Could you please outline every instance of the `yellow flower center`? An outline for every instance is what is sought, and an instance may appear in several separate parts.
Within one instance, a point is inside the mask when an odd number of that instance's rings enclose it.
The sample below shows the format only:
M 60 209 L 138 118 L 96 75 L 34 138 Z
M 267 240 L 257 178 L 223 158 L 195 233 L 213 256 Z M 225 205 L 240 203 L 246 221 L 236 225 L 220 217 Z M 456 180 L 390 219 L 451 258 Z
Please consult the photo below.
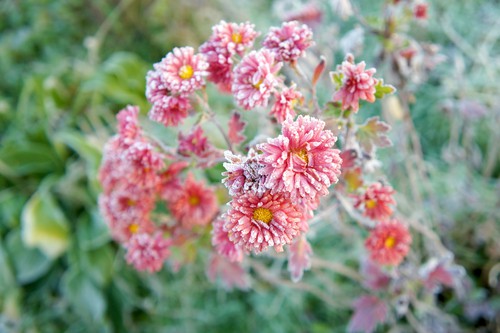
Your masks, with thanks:
M 393 248 L 396 242 L 395 238 L 392 236 L 388 236 L 390 237 L 387 237 L 384 243 L 384 246 L 389 249 Z
M 179 70 L 178 74 L 180 78 L 185 80 L 190 79 L 193 75 L 194 72 L 192 66 L 188 65 L 183 65 Z
M 253 84 L 253 87 L 258 90 L 259 90 L 261 85 L 263 82 L 262 78 L 261 81 L 260 79 L 257 83 Z
M 369 209 L 372 209 L 376 207 L 377 203 L 375 200 L 371 199 L 365 202 L 365 207 Z
M 197 196 L 190 196 L 188 199 L 188 203 L 192 206 L 197 206 L 200 202 L 200 198 Z
M 269 209 L 260 207 L 256 209 L 255 209 L 253 213 L 253 219 L 261 221 L 267 224 L 272 220 L 273 216 L 272 212 Z
M 232 41 L 237 44 L 241 43 L 243 38 L 242 39 L 242 35 L 238 32 L 236 32 L 231 35 L 231 37 Z
M 129 198 L 129 199 L 126 200 L 126 205 L 130 207 L 130 206 L 134 206 L 136 205 L 136 201 Z
M 308 154 L 306 149 L 302 149 L 299 151 L 295 152 L 295 155 L 298 157 L 307 164 L 308 164 L 309 160 L 308 158 Z
M 134 223 L 130 225 L 128 229 L 129 229 L 130 233 L 133 234 L 137 233 L 139 230 L 139 225 L 136 223 Z

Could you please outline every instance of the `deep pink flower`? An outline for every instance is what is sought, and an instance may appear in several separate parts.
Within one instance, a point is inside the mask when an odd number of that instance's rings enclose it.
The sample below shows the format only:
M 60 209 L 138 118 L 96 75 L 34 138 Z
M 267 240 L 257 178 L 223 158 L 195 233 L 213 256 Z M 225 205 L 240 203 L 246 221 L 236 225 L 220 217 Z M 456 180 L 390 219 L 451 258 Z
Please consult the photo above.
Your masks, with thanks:
M 234 69 L 234 80 L 232 86 L 232 92 L 238 104 L 245 109 L 248 110 L 261 106 L 266 107 L 271 95 L 280 81 L 280 79 L 276 76 L 283 63 L 276 63 L 273 54 L 267 50 L 263 49 L 259 51 L 253 51 L 244 57 L 238 66 Z
M 213 219 L 218 210 L 217 200 L 213 190 L 205 185 L 202 181 L 197 182 L 191 174 L 189 174 L 184 184 L 182 191 L 169 206 L 173 216 L 186 228 L 189 229 L 197 225 L 206 225 Z
M 118 122 L 118 132 L 121 142 L 126 146 L 127 146 L 138 140 L 141 135 L 141 130 L 138 121 L 139 107 L 130 105 L 118 112 L 116 117 Z
M 127 262 L 132 265 L 138 270 L 143 271 L 147 271 L 151 273 L 161 270 L 164 261 L 166 260 L 170 253 L 169 248 L 170 246 L 170 242 L 162 237 L 161 233 L 154 235 L 142 233 L 133 235 L 126 246 L 127 250 L 126 257 Z
M 342 111 L 351 108 L 353 112 L 357 112 L 359 109 L 359 100 L 365 100 L 371 103 L 375 101 L 376 84 L 379 81 L 372 76 L 377 71 L 373 68 L 365 70 L 366 63 L 363 61 L 357 64 L 353 63 L 354 59 L 352 55 L 348 55 L 341 65 L 337 66 L 337 71 L 331 75 L 336 75 L 340 74 L 342 78 L 342 84 L 334 95 L 333 100 L 342 102 Z
M 414 6 L 413 12 L 414 16 L 417 20 L 421 20 L 423 21 L 427 20 L 428 16 L 428 3 L 424 2 L 417 2 Z
M 218 253 L 219 254 L 225 257 L 229 260 L 233 262 L 241 262 L 243 259 L 244 252 L 240 245 L 237 245 L 230 241 L 228 233 L 224 228 L 225 220 L 225 215 L 218 218 L 213 222 L 212 239 L 212 244 L 215 248 Z
M 285 191 L 290 193 L 292 200 L 296 201 L 301 198 L 308 200 L 328 194 L 328 187 L 337 182 L 340 174 L 341 160 L 339 156 L 339 150 L 333 148 L 337 138 L 328 130 L 324 130 L 325 123 L 318 119 L 307 116 L 299 116 L 295 122 L 290 117 L 283 123 L 282 134 L 275 139 L 268 139 L 267 143 L 260 144 L 258 148 L 264 152 L 261 161 L 265 166 L 259 172 L 267 177 L 265 185 L 274 193 Z
M 151 120 L 161 123 L 166 126 L 175 126 L 182 122 L 188 115 L 188 111 L 192 108 L 188 98 L 182 95 L 178 96 L 171 95 L 160 71 L 149 71 L 147 76 L 146 95 L 147 99 L 153 105 L 148 114 L 148 115 Z
M 263 43 L 264 47 L 270 50 L 274 54 L 277 61 L 291 62 L 296 61 L 299 57 L 303 57 L 306 49 L 310 47 L 313 43 L 312 39 L 313 35 L 312 30 L 307 25 L 303 24 L 302 25 L 297 21 L 292 21 L 288 22 L 284 22 L 280 28 L 274 27 L 271 28 Z
M 182 191 L 182 184 L 179 175 L 189 164 L 188 162 L 184 161 L 178 161 L 170 164 L 167 169 L 159 175 L 160 181 L 159 179 L 157 191 L 161 198 L 166 201 L 170 201 L 174 200 Z
M 267 190 L 264 185 L 265 177 L 259 174 L 259 170 L 264 166 L 260 162 L 260 156 L 252 149 L 250 149 L 247 157 L 236 155 L 229 151 L 225 151 L 224 154 L 228 162 L 222 164 L 227 171 L 221 174 L 226 177 L 221 181 L 228 189 L 231 196 L 239 195 L 251 191 L 258 195 L 262 195 Z
M 123 167 L 126 168 L 126 173 L 127 181 L 131 183 L 146 187 L 155 187 L 159 179 L 158 174 L 161 170 L 165 168 L 165 164 L 163 160 L 163 155 L 156 151 L 150 143 L 146 142 L 136 142 L 122 154 L 123 163 Z
M 371 184 L 366 190 L 365 193 L 357 197 L 357 200 L 354 205 L 357 208 L 363 207 L 364 209 L 363 215 L 375 220 L 380 221 L 387 220 L 392 215 L 393 211 L 391 207 L 392 205 L 396 205 L 396 201 L 392 198 L 395 192 L 391 186 L 384 186 L 379 182 Z
M 368 237 L 365 242 L 365 246 L 370 253 L 370 258 L 377 263 L 384 265 L 399 265 L 409 251 L 412 238 L 406 226 L 397 220 L 393 219 L 393 220 L 382 222 L 377 224 Z
M 287 117 L 295 118 L 295 113 L 294 108 L 298 103 L 302 104 L 303 100 L 303 96 L 300 92 L 295 90 L 297 86 L 293 85 L 290 88 L 286 87 L 280 92 L 275 92 L 275 102 L 271 110 L 271 115 L 275 117 L 278 121 L 280 123 L 284 122 Z
M 274 247 L 277 252 L 283 252 L 283 245 L 290 244 L 295 237 L 299 234 L 300 221 L 302 216 L 299 208 L 296 207 L 287 196 L 282 193 L 273 194 L 266 192 L 261 198 L 251 191 L 235 198 L 230 203 L 231 208 L 227 212 L 227 221 L 224 227 L 228 231 L 230 240 L 248 250 L 257 253 L 266 250 L 269 246 Z
M 218 44 L 210 40 L 200 46 L 200 52 L 204 55 L 209 65 L 208 68 L 208 75 L 207 80 L 218 85 L 223 92 L 231 92 L 231 86 L 233 79 L 233 62 L 232 55 L 223 48 L 218 46 Z
M 194 49 L 191 47 L 183 47 L 181 48 L 175 48 L 169 53 L 158 63 L 154 65 L 155 71 L 159 72 L 161 76 L 161 81 L 172 94 L 189 94 L 195 90 L 199 89 L 205 84 L 204 77 L 207 73 L 208 64 L 202 54 L 194 54 Z

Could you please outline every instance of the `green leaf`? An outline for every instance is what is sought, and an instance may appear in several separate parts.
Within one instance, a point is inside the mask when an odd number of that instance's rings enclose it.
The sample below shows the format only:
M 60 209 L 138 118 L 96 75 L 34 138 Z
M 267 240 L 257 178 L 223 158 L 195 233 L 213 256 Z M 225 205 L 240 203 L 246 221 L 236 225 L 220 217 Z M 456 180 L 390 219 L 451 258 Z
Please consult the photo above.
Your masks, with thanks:
M 332 71 L 334 72 L 330 72 L 330 77 L 335 86 L 335 89 L 337 90 L 341 89 L 340 88 L 343 84 L 343 74 L 342 72 Z
M 65 273 L 62 279 L 63 292 L 66 299 L 68 299 L 77 312 L 96 323 L 102 322 L 104 313 L 106 308 L 106 302 L 102 293 L 102 291 L 95 286 L 91 279 L 78 270 L 70 270 Z
M 53 149 L 49 145 L 39 143 L 24 141 L 26 142 L 10 142 L 4 145 L 0 151 L 0 173 L 8 177 L 17 177 L 32 174 L 43 174 L 53 172 L 59 168 L 60 170 L 61 162 Z
M 113 263 L 115 255 L 114 250 L 108 245 L 86 252 L 82 256 L 82 267 L 85 272 L 87 272 L 94 282 L 99 286 L 107 285 L 110 281 L 113 273 Z
M 14 230 L 8 235 L 6 243 L 7 243 L 7 248 L 14 267 L 16 278 L 19 283 L 24 284 L 32 282 L 36 280 L 45 274 L 51 266 L 51 260 L 37 249 L 30 249 L 25 247 L 21 238 L 21 236 L 18 230 Z
M 393 94 L 396 90 L 396 88 L 394 86 L 390 85 L 385 85 L 383 81 L 383 79 L 379 79 L 375 87 L 376 89 L 375 96 L 377 99 L 382 98 L 386 95 L 391 94 Z
M 387 147 L 392 145 L 392 143 L 386 134 L 391 128 L 386 122 L 380 121 L 378 116 L 368 118 L 363 125 L 359 127 L 356 133 L 356 137 L 358 140 L 361 146 L 365 151 L 370 153 L 375 146 L 382 147 Z
M 25 205 L 21 216 L 22 230 L 22 238 L 25 244 L 30 247 L 37 247 L 46 255 L 51 258 L 55 258 L 65 252 L 69 244 L 70 239 L 68 222 L 64 214 L 47 188 L 48 187 L 42 185 L 39 189 L 29 200 Z
M 92 210 L 90 218 L 79 219 L 78 224 L 77 237 L 79 246 L 84 250 L 89 250 L 98 248 L 109 242 L 110 239 L 109 230 L 102 217 L 97 210 Z

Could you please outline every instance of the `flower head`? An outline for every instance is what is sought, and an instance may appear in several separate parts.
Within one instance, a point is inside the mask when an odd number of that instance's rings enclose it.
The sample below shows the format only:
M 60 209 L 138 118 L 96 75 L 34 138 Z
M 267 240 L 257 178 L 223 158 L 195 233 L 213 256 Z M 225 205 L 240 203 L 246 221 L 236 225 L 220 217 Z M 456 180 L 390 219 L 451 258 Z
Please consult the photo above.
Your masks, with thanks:
M 182 190 L 170 205 L 170 209 L 173 215 L 182 225 L 184 227 L 189 229 L 196 225 L 206 225 L 213 219 L 218 210 L 217 202 L 214 191 L 210 188 L 205 186 L 204 182 L 197 182 L 191 174 L 189 174 L 185 182 Z
M 283 123 L 287 117 L 295 118 L 295 113 L 294 108 L 297 103 L 302 104 L 303 98 L 302 94 L 296 90 L 296 86 L 294 84 L 293 86 L 284 88 L 283 91 L 275 93 L 275 102 L 271 110 L 271 115 L 277 119 L 279 123 Z
M 260 106 L 266 106 L 270 97 L 280 80 L 276 75 L 283 63 L 276 63 L 273 54 L 267 50 L 264 49 L 259 51 L 253 51 L 244 57 L 238 66 L 234 69 L 234 80 L 232 86 L 232 91 L 237 102 L 240 106 L 247 110 Z
M 161 234 L 152 235 L 144 233 L 140 233 L 134 235 L 129 241 L 126 246 L 127 248 L 126 259 L 128 263 L 132 265 L 138 270 L 143 271 L 147 271 L 151 273 L 158 271 L 162 268 L 163 262 L 166 260 L 170 253 L 169 249 L 170 245 L 169 241 L 163 238 Z
M 149 71 L 147 77 L 146 96 L 148 100 L 152 105 L 152 107 L 148 115 L 151 120 L 161 123 L 166 126 L 175 126 L 182 122 L 188 115 L 188 111 L 192 108 L 188 98 L 181 95 L 172 95 L 168 89 L 160 71 Z
M 248 22 L 238 24 L 236 23 L 221 21 L 220 23 L 212 27 L 212 35 L 209 41 L 217 46 L 218 53 L 232 55 L 237 54 L 242 56 L 246 50 L 252 47 L 255 39 L 259 34 L 254 30 L 256 26 Z
M 393 219 L 393 220 L 382 222 L 377 224 L 368 237 L 365 242 L 365 246 L 370 253 L 370 258 L 377 263 L 384 265 L 398 265 L 408 253 L 412 239 L 410 234 L 406 226 L 397 220 Z
M 130 145 L 135 141 L 140 138 L 141 134 L 141 130 L 138 121 L 139 108 L 136 106 L 131 106 L 129 105 L 118 113 L 116 117 L 118 122 L 118 131 L 121 142 L 126 146 Z
M 271 194 L 269 191 L 260 197 L 254 193 L 250 192 L 234 198 L 230 203 L 231 208 L 227 212 L 225 228 L 229 234 L 229 239 L 236 244 L 241 246 L 247 250 L 257 253 L 265 250 L 269 247 L 274 247 L 277 252 L 283 251 L 283 246 L 291 243 L 294 238 L 299 234 L 300 221 L 302 216 L 300 211 L 284 193 Z
M 278 61 L 284 61 L 286 62 L 295 61 L 300 57 L 304 56 L 305 50 L 313 44 L 312 38 L 313 34 L 311 29 L 307 25 L 303 24 L 302 25 L 297 21 L 291 21 L 289 22 L 284 22 L 280 28 L 274 27 L 271 28 L 263 43 L 264 47 L 272 52 Z
M 391 186 L 385 186 L 378 182 L 369 186 L 366 190 L 364 194 L 360 195 L 355 203 L 356 208 L 363 206 L 364 210 L 363 216 L 364 215 L 372 219 L 380 221 L 387 220 L 391 216 L 393 211 L 390 205 L 396 205 L 396 201 L 392 197 L 395 192 Z
M 342 101 L 342 109 L 346 110 L 350 108 L 356 113 L 359 109 L 359 100 L 365 100 L 371 103 L 375 101 L 376 84 L 379 81 L 372 76 L 377 71 L 373 68 L 365 70 L 366 65 L 364 61 L 354 65 L 352 55 L 348 55 L 345 60 L 337 68 L 337 72 L 332 75 L 336 75 L 340 74 L 342 78 L 342 83 L 339 89 L 333 96 L 333 101 Z
M 261 161 L 264 166 L 259 172 L 267 177 L 265 184 L 273 193 L 284 191 L 290 193 L 292 200 L 296 201 L 301 198 L 308 200 L 328 194 L 328 187 L 337 182 L 340 174 L 341 160 L 339 156 L 339 150 L 333 148 L 337 138 L 328 130 L 324 129 L 325 123 L 318 119 L 307 116 L 299 116 L 295 122 L 290 117 L 283 123 L 282 134 L 275 139 L 268 139 L 267 143 L 260 144 L 258 148 L 264 152 Z
M 251 148 L 247 157 L 236 155 L 229 151 L 225 151 L 224 154 L 228 162 L 222 164 L 227 171 L 222 173 L 223 176 L 227 176 L 221 181 L 228 189 L 231 196 L 239 195 L 249 191 L 261 196 L 267 189 L 264 185 L 265 177 L 259 174 L 259 170 L 264 166 L 260 162 L 259 155 Z
M 213 224 L 212 237 L 212 244 L 215 248 L 218 253 L 233 262 L 240 262 L 243 260 L 243 256 L 244 252 L 240 245 L 237 245 L 230 241 L 228 233 L 224 228 L 225 220 L 225 216 L 216 219 Z
M 199 89 L 205 84 L 204 79 L 207 73 L 208 64 L 202 54 L 194 54 L 194 49 L 191 47 L 183 47 L 181 48 L 174 48 L 172 52 L 168 53 L 160 62 L 154 65 L 155 70 L 160 73 L 162 83 L 164 83 L 166 88 L 173 94 L 189 94 L 195 90 Z
M 122 154 L 123 166 L 127 171 L 125 175 L 129 179 L 126 181 L 146 187 L 152 187 L 156 186 L 159 179 L 158 174 L 165 166 L 162 155 L 158 152 L 154 150 L 153 146 L 147 142 L 136 142 Z

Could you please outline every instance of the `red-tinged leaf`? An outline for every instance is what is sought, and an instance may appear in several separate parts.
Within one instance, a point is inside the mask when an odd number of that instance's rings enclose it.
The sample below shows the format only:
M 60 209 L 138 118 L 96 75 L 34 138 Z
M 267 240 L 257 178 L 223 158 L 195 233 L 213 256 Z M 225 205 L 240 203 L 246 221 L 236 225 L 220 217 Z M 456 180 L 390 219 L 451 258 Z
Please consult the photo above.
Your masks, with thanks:
M 347 331 L 350 333 L 353 332 L 360 332 L 369 333 L 373 332 L 378 324 L 386 322 L 387 310 L 387 305 L 383 301 L 376 297 L 371 295 L 367 295 L 357 298 L 353 303 L 355 311 L 349 323 Z
M 234 112 L 231 117 L 228 124 L 229 129 L 228 133 L 229 139 L 232 144 L 238 144 L 244 141 L 246 137 L 242 134 L 243 131 L 246 125 L 246 123 L 245 122 L 241 120 L 241 116 L 238 112 Z
M 211 257 L 207 269 L 206 273 L 209 280 L 213 282 L 219 277 L 225 288 L 229 290 L 235 288 L 235 287 L 244 290 L 248 289 L 250 286 L 250 281 L 248 276 L 244 268 L 242 267 L 240 262 L 232 262 L 226 258 L 220 255 L 214 253 Z
M 340 156 L 342 160 L 342 169 L 346 169 L 354 167 L 356 164 L 356 160 L 358 156 L 357 152 L 353 149 L 348 149 L 350 150 L 345 150 L 340 153 Z
M 419 272 L 423 280 L 424 285 L 427 290 L 434 292 L 439 291 L 441 286 L 452 287 L 452 288 L 460 285 L 460 281 L 464 275 L 464 270 L 462 266 L 454 265 L 450 259 L 446 258 L 440 260 L 436 258 L 431 258 L 426 264 L 422 266 Z
M 305 236 L 301 236 L 289 247 L 289 256 L 288 269 L 291 274 L 291 278 L 293 282 L 297 282 L 301 280 L 304 270 L 310 269 L 311 265 L 311 257 L 313 253 L 310 245 Z
M 368 152 L 371 152 L 375 146 L 380 147 L 387 147 L 392 145 L 392 143 L 386 134 L 391 128 L 391 126 L 384 122 L 379 120 L 378 116 L 368 118 L 363 125 L 359 127 L 356 133 L 356 138 L 358 139 L 359 143 L 364 150 Z
M 320 61 L 320 62 L 316 67 L 313 74 L 312 81 L 312 85 L 315 86 L 316 86 L 317 82 L 324 71 L 326 64 L 326 60 L 324 56 L 321 56 Z
M 359 166 L 357 168 L 345 170 L 342 174 L 347 188 L 347 191 L 352 193 L 356 191 L 357 189 L 363 185 L 362 170 Z
M 385 273 L 378 264 L 375 263 L 368 259 L 363 261 L 361 268 L 361 275 L 364 277 L 363 286 L 373 291 L 377 291 L 386 288 L 389 284 L 391 280 L 390 276 Z

